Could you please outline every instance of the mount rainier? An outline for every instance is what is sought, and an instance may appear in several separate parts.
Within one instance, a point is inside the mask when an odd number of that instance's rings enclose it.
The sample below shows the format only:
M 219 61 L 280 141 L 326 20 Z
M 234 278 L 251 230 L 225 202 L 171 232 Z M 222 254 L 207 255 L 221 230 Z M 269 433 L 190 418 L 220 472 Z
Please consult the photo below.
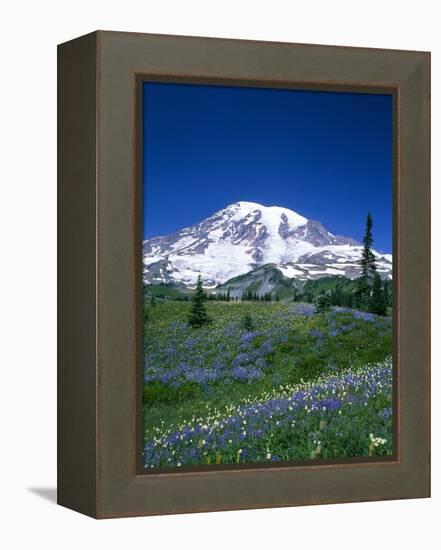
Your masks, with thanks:
M 170 283 L 186 286 L 194 286 L 198 275 L 202 276 L 204 287 L 208 288 L 223 284 L 233 278 L 250 272 L 267 265 L 279 271 L 284 278 L 302 281 L 336 275 L 340 275 L 353 279 L 360 275 L 360 260 L 363 246 L 354 239 L 332 234 L 319 221 L 310 220 L 289 209 L 276 206 L 267 207 L 257 203 L 241 201 L 230 205 L 198 223 L 170 235 L 155 237 L 143 241 L 143 279 L 145 284 L 159 284 Z M 392 278 L 392 256 L 374 251 L 378 273 L 384 278 Z

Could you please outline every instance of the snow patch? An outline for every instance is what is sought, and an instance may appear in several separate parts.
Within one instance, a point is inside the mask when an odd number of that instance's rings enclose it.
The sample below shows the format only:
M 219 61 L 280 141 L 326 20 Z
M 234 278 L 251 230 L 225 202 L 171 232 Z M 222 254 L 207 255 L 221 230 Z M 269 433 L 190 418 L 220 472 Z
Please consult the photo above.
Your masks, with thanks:
M 304 240 L 308 231 L 306 218 L 289 209 L 277 206 L 263 206 L 254 202 L 240 201 L 229 206 L 197 224 L 171 235 L 144 241 L 144 246 L 150 251 L 143 256 L 144 280 L 148 279 L 149 266 L 160 261 L 167 261 L 166 269 L 167 275 L 161 268 L 159 277 L 155 275 L 156 279 L 170 280 L 194 285 L 200 272 L 207 286 L 221 284 L 234 277 L 251 271 L 259 265 L 275 264 L 284 276 L 291 278 L 310 278 L 318 275 L 343 274 L 348 273 L 352 276 L 356 276 L 360 267 L 359 261 L 364 247 L 359 245 L 355 246 L 349 244 L 318 246 Z M 384 274 L 391 273 L 392 254 L 380 254 L 374 250 L 378 271 Z M 289 234 L 299 229 L 297 238 L 282 236 L 279 231 L 282 224 L 288 229 L 281 234 Z M 314 263 L 310 263 L 309 258 L 318 255 L 318 260 Z M 335 237 L 332 233 L 328 232 L 331 239 Z

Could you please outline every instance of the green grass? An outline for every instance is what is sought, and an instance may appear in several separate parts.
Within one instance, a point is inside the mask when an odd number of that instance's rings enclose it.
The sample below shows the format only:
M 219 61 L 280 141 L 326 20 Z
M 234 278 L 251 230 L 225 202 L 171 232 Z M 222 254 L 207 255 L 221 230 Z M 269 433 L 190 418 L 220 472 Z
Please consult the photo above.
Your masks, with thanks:
M 348 369 L 362 369 L 367 365 L 382 362 L 392 354 L 391 319 L 372 316 L 368 320 L 354 317 L 353 312 L 330 312 L 325 314 L 305 316 L 296 314 L 297 304 L 277 302 L 264 303 L 244 302 L 209 302 L 207 308 L 212 324 L 194 330 L 186 325 L 190 303 L 171 301 L 159 301 L 151 308 L 145 330 L 146 381 L 144 388 L 145 434 L 146 444 L 159 434 L 193 421 L 204 411 L 226 411 L 245 402 L 260 400 L 283 385 L 293 386 L 312 382 L 323 376 L 337 376 Z M 365 414 L 365 420 L 380 411 L 389 397 L 370 401 L 369 415 Z M 243 329 L 243 319 L 249 314 L 254 328 L 251 332 Z M 348 449 L 357 448 L 359 453 L 363 445 L 354 442 L 348 431 Z M 290 436 L 285 435 L 286 456 L 290 455 Z M 357 422 L 353 418 L 351 430 L 357 430 Z
M 151 285 L 144 288 L 144 294 L 147 299 L 152 297 L 165 299 L 172 300 L 184 300 L 188 298 L 187 294 L 180 291 L 171 285 L 162 284 L 158 285 Z

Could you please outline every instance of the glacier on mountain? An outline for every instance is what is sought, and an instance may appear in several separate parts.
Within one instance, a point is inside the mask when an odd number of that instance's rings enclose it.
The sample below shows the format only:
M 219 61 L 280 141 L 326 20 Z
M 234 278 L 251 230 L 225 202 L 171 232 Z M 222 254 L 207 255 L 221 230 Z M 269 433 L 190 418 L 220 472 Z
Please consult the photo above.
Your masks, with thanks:
M 241 201 L 230 205 L 198 223 L 172 234 L 148 239 L 143 242 L 143 279 L 145 284 L 174 283 L 192 287 L 200 273 L 207 288 L 216 286 L 266 264 L 275 264 L 285 277 L 306 280 L 332 275 L 343 275 L 350 278 L 359 277 L 362 245 L 353 239 L 333 234 L 318 221 L 310 220 L 289 209 L 277 206 L 265 206 L 252 202 Z M 383 278 L 392 278 L 392 256 L 374 251 L 378 271 Z

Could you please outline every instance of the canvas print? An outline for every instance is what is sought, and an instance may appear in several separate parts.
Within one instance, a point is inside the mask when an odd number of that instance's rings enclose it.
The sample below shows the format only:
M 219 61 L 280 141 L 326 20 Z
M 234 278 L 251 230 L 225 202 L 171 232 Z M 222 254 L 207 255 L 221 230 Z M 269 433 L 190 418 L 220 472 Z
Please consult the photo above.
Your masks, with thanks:
M 393 452 L 392 283 L 392 244 L 393 104 L 391 95 L 192 84 L 146 82 L 142 83 L 142 197 L 143 219 L 142 268 L 143 294 L 143 464 L 146 469 L 255 464 L 391 456 Z

